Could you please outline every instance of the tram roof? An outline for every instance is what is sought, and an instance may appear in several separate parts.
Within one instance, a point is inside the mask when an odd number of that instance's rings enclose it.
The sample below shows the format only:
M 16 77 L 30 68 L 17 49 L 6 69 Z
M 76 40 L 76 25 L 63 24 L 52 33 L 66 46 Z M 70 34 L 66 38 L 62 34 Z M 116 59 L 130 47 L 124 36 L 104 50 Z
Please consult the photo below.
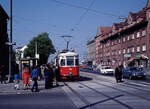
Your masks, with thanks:
M 69 52 L 61 53 L 60 52 L 59 56 L 77 56 L 79 55 L 75 52 L 73 52 L 67 51 Z

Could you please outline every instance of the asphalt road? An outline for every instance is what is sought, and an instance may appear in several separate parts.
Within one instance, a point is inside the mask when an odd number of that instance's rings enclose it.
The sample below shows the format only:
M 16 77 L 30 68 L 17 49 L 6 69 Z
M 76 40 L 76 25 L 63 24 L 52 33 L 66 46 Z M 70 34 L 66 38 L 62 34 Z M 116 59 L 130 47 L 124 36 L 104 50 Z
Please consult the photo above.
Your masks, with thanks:
M 47 92 L 43 93 L 34 93 L 18 94 L 5 94 L 0 95 L 0 109 L 76 109 L 76 107 L 69 98 L 65 95 L 64 91 L 60 88 L 54 88 L 56 89 L 51 89 L 50 91 L 46 93 Z

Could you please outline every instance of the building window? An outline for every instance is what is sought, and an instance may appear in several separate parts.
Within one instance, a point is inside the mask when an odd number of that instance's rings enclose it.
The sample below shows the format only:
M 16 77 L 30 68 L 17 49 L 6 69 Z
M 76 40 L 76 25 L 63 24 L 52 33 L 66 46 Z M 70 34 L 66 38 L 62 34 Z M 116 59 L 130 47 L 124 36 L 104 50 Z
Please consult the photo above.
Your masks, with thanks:
M 124 55 L 126 52 L 126 50 L 124 48 L 123 51 Z
M 128 42 L 130 40 L 130 36 L 128 36 L 127 38 Z
M 127 53 L 130 53 L 130 48 L 128 48 L 127 51 Z
M 117 49 L 115 53 L 116 53 L 116 56 L 118 54 Z
M 146 51 L 146 45 L 143 45 L 142 47 L 142 51 Z
M 118 41 L 120 44 L 121 40 L 121 39 L 119 39 Z
M 123 42 L 125 42 L 125 36 L 123 39 Z
M 150 19 L 150 12 L 148 12 L 148 16 Z
M 119 54 L 121 54 L 121 50 L 119 50 Z
M 142 36 L 145 36 L 146 34 L 146 30 L 143 30 L 142 32 Z
M 140 52 L 140 46 L 137 47 L 137 52 Z
M 132 35 L 132 39 L 135 39 L 135 37 L 133 33 Z
M 137 38 L 141 37 L 140 36 L 140 32 L 137 32 Z
M 133 46 L 132 51 L 133 54 L 135 50 Z
M 115 44 L 117 44 L 117 40 L 115 40 Z

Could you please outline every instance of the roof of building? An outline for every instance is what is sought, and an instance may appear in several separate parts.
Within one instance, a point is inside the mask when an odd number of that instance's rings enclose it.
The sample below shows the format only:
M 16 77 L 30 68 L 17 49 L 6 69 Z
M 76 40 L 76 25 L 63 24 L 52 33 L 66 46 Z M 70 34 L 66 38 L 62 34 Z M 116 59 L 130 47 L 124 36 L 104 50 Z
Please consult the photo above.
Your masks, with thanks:
M 1 5 L 0 6 L 0 19 L 9 19 L 9 17 Z
M 24 47 L 18 47 L 15 49 L 22 49 Z
M 100 27 L 99 30 L 102 31 L 98 33 L 98 35 L 102 35 L 101 34 L 107 37 L 101 39 L 103 40 L 107 39 L 107 38 L 112 36 L 119 32 L 121 32 L 134 26 L 136 26 L 136 24 L 139 24 L 143 22 L 147 21 L 146 18 L 146 8 L 143 8 L 143 9 L 136 13 L 134 13 L 130 12 L 128 18 L 126 18 L 124 22 L 116 23 L 114 23 L 112 27 Z M 150 6 L 150 1 L 149 3 Z M 149 2 L 150 0 L 148 0 Z
M 92 41 L 88 41 L 87 44 L 88 45 L 89 45 L 96 42 L 94 41 L 96 40 L 90 40 Z
M 98 28 L 97 36 L 106 34 L 112 31 L 112 27 L 108 26 L 103 26 Z

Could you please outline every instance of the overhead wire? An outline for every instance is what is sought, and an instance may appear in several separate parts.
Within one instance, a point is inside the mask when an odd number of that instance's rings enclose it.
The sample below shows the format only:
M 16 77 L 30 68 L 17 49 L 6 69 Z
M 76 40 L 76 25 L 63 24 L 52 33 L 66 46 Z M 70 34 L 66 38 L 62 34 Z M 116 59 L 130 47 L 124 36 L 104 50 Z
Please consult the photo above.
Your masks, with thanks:
M 56 0 L 50 0 L 50 1 L 60 4 L 72 7 L 77 8 L 84 9 L 85 10 L 89 10 L 89 11 L 101 14 L 113 17 L 121 17 L 119 15 L 111 14 L 113 13 L 108 13 L 100 11 L 94 9 L 90 9 L 85 7 L 80 6 L 68 3 Z
M 88 13 L 95 1 L 96 0 L 92 0 L 91 4 L 89 6 L 85 12 L 81 15 L 79 19 L 76 23 L 75 26 L 77 26 L 83 19 L 87 13 Z

